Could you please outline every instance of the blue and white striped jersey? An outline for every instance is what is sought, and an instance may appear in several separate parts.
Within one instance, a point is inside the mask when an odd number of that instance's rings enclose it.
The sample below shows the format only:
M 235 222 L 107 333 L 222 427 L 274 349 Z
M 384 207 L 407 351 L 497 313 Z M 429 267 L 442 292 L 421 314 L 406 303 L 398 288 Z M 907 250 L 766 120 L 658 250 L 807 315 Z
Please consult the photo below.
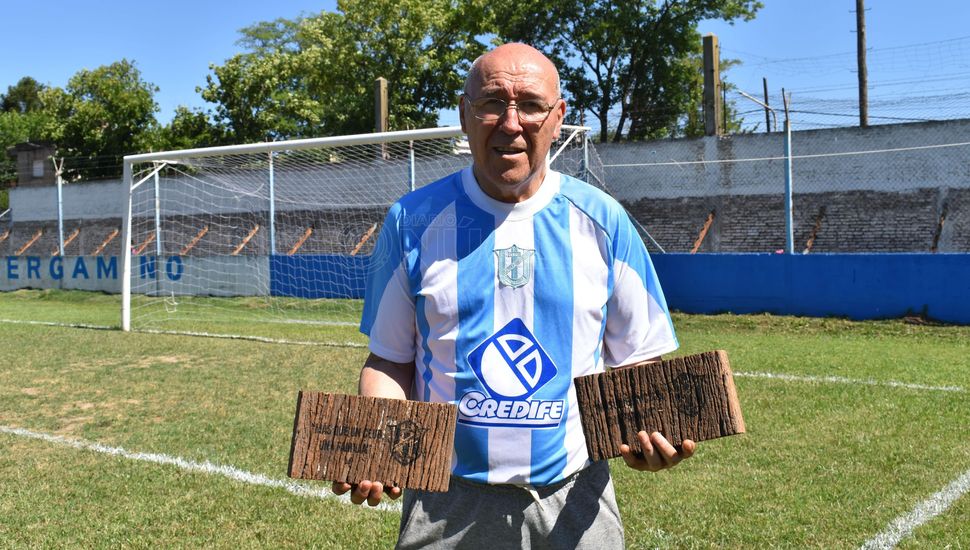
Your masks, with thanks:
M 416 362 L 414 399 L 458 404 L 459 412 L 452 473 L 480 482 L 548 485 L 584 468 L 588 462 L 572 378 L 666 354 L 678 346 L 665 300 L 646 250 L 621 206 L 609 196 L 579 180 L 550 170 L 535 196 L 517 204 L 498 202 L 481 191 L 469 167 L 403 197 L 390 208 L 372 256 L 361 329 L 370 339 L 371 352 L 393 362 Z

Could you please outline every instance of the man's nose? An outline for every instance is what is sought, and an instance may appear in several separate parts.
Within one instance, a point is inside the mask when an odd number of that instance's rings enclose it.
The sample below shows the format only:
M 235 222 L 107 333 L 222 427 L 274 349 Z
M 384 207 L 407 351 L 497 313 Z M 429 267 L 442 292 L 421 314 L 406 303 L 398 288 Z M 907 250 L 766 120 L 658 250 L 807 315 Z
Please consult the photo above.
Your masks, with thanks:
M 517 106 L 514 104 L 509 104 L 500 120 L 500 129 L 504 132 L 511 134 L 521 132 L 522 128 L 520 123 Z

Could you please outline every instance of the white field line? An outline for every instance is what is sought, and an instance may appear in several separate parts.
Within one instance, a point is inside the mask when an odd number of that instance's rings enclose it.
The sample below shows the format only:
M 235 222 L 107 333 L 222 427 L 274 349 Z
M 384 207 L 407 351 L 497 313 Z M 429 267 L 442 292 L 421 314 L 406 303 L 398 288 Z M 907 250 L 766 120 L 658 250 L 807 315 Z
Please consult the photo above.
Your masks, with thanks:
M 901 382 L 889 380 L 884 381 L 872 379 L 854 379 L 837 376 L 803 376 L 762 372 L 734 372 L 735 377 L 774 379 L 792 382 L 831 383 L 858 385 L 880 386 L 916 390 L 940 391 L 961 393 L 966 391 L 962 386 L 934 386 Z
M 323 342 L 292 340 L 255 336 L 240 335 L 187 331 L 144 329 L 136 329 L 134 332 L 153 334 L 161 334 L 191 336 L 240 340 L 244 340 L 268 343 L 311 346 L 336 347 L 367 348 L 368 344 L 349 342 Z
M 359 322 L 339 321 L 326 321 L 295 319 L 270 319 L 268 320 L 262 320 L 259 322 L 282 324 L 296 324 L 320 326 L 337 326 L 358 327 L 360 323 Z
M 71 328 L 79 328 L 99 330 L 117 330 L 117 327 L 102 325 L 97 325 L 78 323 L 71 323 L 53 322 L 41 321 L 19 320 L 0 318 L 0 323 L 17 324 L 34 325 L 60 327 Z
M 895 548 L 898 543 L 911 534 L 913 530 L 937 516 L 945 512 L 956 500 L 970 492 L 970 470 L 968 470 L 945 487 L 925 500 L 919 503 L 908 513 L 895 519 L 881 532 L 864 543 L 860 548 L 864 550 L 886 550 Z
M 133 331 L 143 333 L 206 337 L 213 338 L 244 340 L 266 343 L 313 346 L 333 347 L 366 348 L 367 344 L 351 342 L 323 342 L 292 340 L 253 336 L 187 331 L 175 331 L 143 329 Z M 94 325 L 88 324 L 4 319 L 0 318 L 1 323 L 47 326 L 69 328 L 76 328 L 100 330 L 120 330 L 117 326 Z
M 289 480 L 271 478 L 266 476 L 245 471 L 232 466 L 214 464 L 208 461 L 197 462 L 163 454 L 153 453 L 132 452 L 120 447 L 113 447 L 94 442 L 31 431 L 24 429 L 0 425 L 0 432 L 21 437 L 44 441 L 48 443 L 115 456 L 131 460 L 176 467 L 190 472 L 221 476 L 244 483 L 284 490 L 296 496 L 319 499 L 336 500 L 350 505 L 349 494 L 337 496 L 328 489 L 315 487 Z M 400 501 L 384 501 L 374 508 L 389 511 L 401 511 Z

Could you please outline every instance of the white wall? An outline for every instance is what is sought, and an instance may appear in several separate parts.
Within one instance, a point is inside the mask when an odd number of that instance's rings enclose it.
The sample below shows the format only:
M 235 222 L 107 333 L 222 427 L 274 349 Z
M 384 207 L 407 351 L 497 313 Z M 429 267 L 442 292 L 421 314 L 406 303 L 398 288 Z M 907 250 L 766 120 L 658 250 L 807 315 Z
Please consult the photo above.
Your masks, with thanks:
M 866 129 L 844 128 L 792 132 L 792 152 L 795 157 L 809 155 L 838 155 L 815 158 L 796 158 L 793 162 L 793 188 L 795 192 L 821 192 L 859 190 L 897 191 L 925 187 L 970 187 L 970 145 L 870 154 L 848 155 L 844 153 L 922 147 L 970 142 L 970 120 L 874 126 Z M 604 165 L 607 184 L 614 195 L 623 200 L 738 194 L 777 194 L 784 190 L 785 165 L 782 160 L 735 161 L 742 159 L 761 159 L 784 156 L 783 136 L 779 133 L 616 144 L 598 144 L 596 148 Z M 699 164 L 701 160 L 727 162 Z
M 7 256 L 0 259 L 0 292 L 25 288 L 44 289 L 70 289 L 100 291 L 119 294 L 121 287 L 120 282 L 121 260 L 113 256 L 85 256 L 77 257 Z
M 120 181 L 113 181 L 78 183 L 66 184 L 62 186 L 62 206 L 65 219 L 88 219 L 123 218 L 122 186 Z M 37 222 L 57 219 L 57 190 L 55 185 L 44 187 L 17 187 L 10 189 L 9 193 L 12 222 Z
M 274 173 L 276 210 L 281 212 L 316 208 L 387 207 L 410 189 L 409 166 L 406 160 L 329 166 L 325 168 L 307 169 L 278 168 Z M 162 211 L 169 215 L 188 215 L 210 213 L 243 213 L 267 211 L 269 202 L 269 173 L 266 169 L 245 170 L 237 169 L 232 173 L 203 175 L 187 170 L 161 177 L 159 181 Z M 121 181 L 68 183 L 62 186 L 64 219 L 122 218 L 126 216 L 127 198 Z M 9 190 L 12 222 L 37 222 L 57 219 L 57 195 L 55 186 L 43 187 L 19 187 Z M 470 162 L 469 155 L 446 155 L 423 160 L 415 174 L 416 186 L 424 185 L 458 170 Z M 153 215 L 155 197 L 154 178 L 139 185 L 134 194 L 133 209 L 134 215 Z
M 132 269 L 132 292 L 138 294 L 236 296 L 268 295 L 270 287 L 269 258 L 265 256 L 211 257 L 176 256 L 159 258 L 152 269 L 149 263 L 153 257 L 139 256 L 134 258 Z M 41 289 L 71 289 L 121 293 L 121 258 L 114 256 L 48 257 L 42 256 L 0 257 L 0 291 L 28 288 Z

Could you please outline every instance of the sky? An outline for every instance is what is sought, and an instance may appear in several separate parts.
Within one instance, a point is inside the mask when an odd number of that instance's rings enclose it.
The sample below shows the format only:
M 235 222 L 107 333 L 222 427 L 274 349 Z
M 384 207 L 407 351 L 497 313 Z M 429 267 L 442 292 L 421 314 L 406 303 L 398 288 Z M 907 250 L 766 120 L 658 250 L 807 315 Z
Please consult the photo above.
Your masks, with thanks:
M 242 49 L 236 44 L 239 29 L 258 22 L 334 9 L 334 1 L 284 0 L 186 1 L 52 0 L 37 3 L 5 2 L 2 42 L 7 53 L 0 65 L 0 92 L 26 75 L 48 85 L 61 86 L 79 69 L 91 69 L 124 58 L 135 61 L 144 79 L 158 86 L 159 121 L 168 122 L 178 105 L 209 108 L 195 88 L 203 85 L 211 63 L 219 64 Z M 698 30 L 718 35 L 723 57 L 742 61 L 725 75 L 739 89 L 762 98 L 762 77 L 767 77 L 773 105 L 780 105 L 780 88 L 792 92 L 792 107 L 813 112 L 838 112 L 834 118 L 804 113 L 796 116 L 821 121 L 820 125 L 843 123 L 857 96 L 855 65 L 855 0 L 762 0 L 765 5 L 754 20 L 730 25 L 720 21 L 703 21 Z M 901 119 L 923 119 L 947 107 L 970 117 L 970 100 L 959 99 L 960 90 L 970 89 L 970 4 L 965 0 L 927 0 L 917 3 L 901 0 L 868 0 L 866 13 L 871 112 L 885 122 Z M 751 124 L 764 123 L 757 105 L 735 94 L 741 111 L 752 110 Z M 441 118 L 441 125 L 457 124 L 455 112 L 445 112 Z M 937 103 L 918 98 L 937 97 Z

